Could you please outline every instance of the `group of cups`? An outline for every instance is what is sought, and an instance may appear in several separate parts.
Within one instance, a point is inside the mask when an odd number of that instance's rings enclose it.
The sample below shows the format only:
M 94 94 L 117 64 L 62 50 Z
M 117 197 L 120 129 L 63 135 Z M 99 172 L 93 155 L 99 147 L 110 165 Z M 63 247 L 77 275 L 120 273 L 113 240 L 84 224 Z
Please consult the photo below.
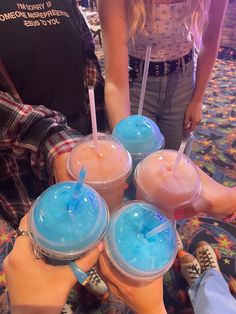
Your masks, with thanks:
M 67 262 L 78 258 L 104 238 L 106 253 L 113 267 L 128 279 L 136 281 L 150 280 L 162 275 L 171 267 L 176 255 L 177 247 L 174 213 L 181 213 L 183 209 L 196 199 L 200 190 L 200 183 L 196 168 L 192 162 L 187 156 L 183 155 L 177 168 L 173 173 L 173 165 L 177 155 L 176 151 L 163 149 L 164 145 L 164 138 L 156 124 L 152 120 L 140 115 L 133 115 L 123 120 L 115 127 L 112 135 L 102 133 L 98 134 L 99 151 L 95 148 L 92 136 L 83 137 L 75 146 L 69 155 L 68 164 L 68 170 L 72 177 L 76 180 L 82 168 L 86 168 L 86 177 L 80 188 L 77 205 L 72 210 L 69 205 L 77 183 L 72 181 L 55 184 L 45 191 L 34 203 L 30 212 L 28 221 L 31 238 L 34 246 L 43 254 L 51 259 Z M 130 201 L 123 203 L 124 194 Z M 129 183 L 129 188 L 125 190 L 127 183 Z

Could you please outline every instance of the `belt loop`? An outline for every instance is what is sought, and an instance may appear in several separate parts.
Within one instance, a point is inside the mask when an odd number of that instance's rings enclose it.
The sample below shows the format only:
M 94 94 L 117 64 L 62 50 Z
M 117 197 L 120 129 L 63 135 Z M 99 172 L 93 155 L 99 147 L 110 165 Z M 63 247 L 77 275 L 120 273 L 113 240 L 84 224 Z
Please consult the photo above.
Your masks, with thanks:
M 167 85 L 168 77 L 169 76 L 165 75 L 161 78 L 161 87 L 159 99 L 159 110 L 162 111 L 166 106 L 167 101 L 166 96 L 166 89 Z
M 184 57 L 181 57 L 182 73 L 185 73 L 186 70 L 186 66 Z

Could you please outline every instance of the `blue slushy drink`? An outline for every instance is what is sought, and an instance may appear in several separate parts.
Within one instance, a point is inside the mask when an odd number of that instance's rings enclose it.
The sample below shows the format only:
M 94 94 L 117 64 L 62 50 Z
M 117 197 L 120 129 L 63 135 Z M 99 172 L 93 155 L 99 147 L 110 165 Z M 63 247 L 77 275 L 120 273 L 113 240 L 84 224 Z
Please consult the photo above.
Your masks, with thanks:
M 161 132 L 159 128 L 154 121 L 144 116 L 140 115 L 131 115 L 118 123 L 113 130 L 112 135 L 118 139 L 124 146 L 128 150 L 132 157 L 133 165 L 133 172 L 139 162 L 153 152 L 161 149 L 164 147 L 165 143 L 164 137 Z M 130 200 L 135 198 L 135 188 L 133 182 L 133 173 L 132 171 L 128 182 L 129 188 L 126 192 L 126 197 Z
M 30 211 L 28 220 L 30 233 L 34 246 L 44 255 L 56 260 L 71 260 L 76 259 L 98 243 L 102 238 L 107 228 L 109 219 L 109 215 L 106 203 L 95 190 L 86 184 L 82 184 L 78 196 L 76 204 L 73 208 L 69 207 L 75 188 L 76 182 L 62 182 L 54 185 L 48 188 L 34 203 Z
M 105 246 L 107 255 L 112 265 L 122 274 L 126 277 L 132 280 L 139 281 L 150 280 L 162 275 L 169 270 L 176 256 L 177 250 L 176 232 L 174 223 L 170 220 L 160 211 L 152 205 L 141 201 L 128 202 L 113 213 L 105 238 Z M 148 235 L 155 227 L 160 227 L 158 232 L 150 237 Z

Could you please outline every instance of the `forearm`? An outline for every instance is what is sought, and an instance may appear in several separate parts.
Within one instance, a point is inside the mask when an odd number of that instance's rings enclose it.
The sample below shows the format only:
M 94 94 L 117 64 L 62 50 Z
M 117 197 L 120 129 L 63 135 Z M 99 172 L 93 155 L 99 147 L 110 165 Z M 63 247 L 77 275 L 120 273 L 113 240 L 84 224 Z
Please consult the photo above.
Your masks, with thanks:
M 53 184 L 56 179 L 60 182 L 60 177 L 55 179 L 55 172 L 54 174 L 55 169 L 65 172 L 63 176 L 65 178 L 67 178 L 67 171 L 63 168 L 66 163 L 65 160 L 62 164 L 56 165 L 60 158 L 65 159 L 66 153 L 69 153 L 72 149 L 77 141 L 80 137 L 77 131 L 73 130 L 68 127 L 63 128 L 65 129 L 55 133 L 47 138 L 43 144 L 43 153 L 41 156 L 43 160 L 42 164 L 46 163 L 46 167 L 42 167 L 42 172 L 47 170 L 47 175 L 51 184 Z
M 105 100 L 107 113 L 108 115 L 109 125 L 111 129 L 112 130 L 117 123 L 121 120 L 130 115 L 130 111 L 129 92 L 128 87 L 119 87 L 112 83 L 107 82 L 105 86 Z
M 79 136 L 78 132 L 71 129 L 67 126 L 65 117 L 58 112 L 50 110 L 48 108 L 41 106 L 32 106 L 15 102 L 9 95 L 0 92 L 0 150 L 12 154 L 19 159 L 26 156 L 29 156 L 32 169 L 39 179 L 43 180 L 47 180 L 53 176 L 52 165 L 55 159 L 61 154 L 70 151 Z
M 108 1 L 100 0 L 98 3 L 98 8 L 103 38 L 103 48 L 104 52 L 106 80 L 105 87 L 105 101 L 110 128 L 113 129 L 118 122 L 130 114 L 129 93 L 128 64 L 127 27 L 126 20 L 125 1 L 112 0 Z
M 203 171 L 198 167 L 198 171 L 202 186 L 202 190 L 201 193 L 203 198 L 206 202 L 206 208 L 202 210 L 207 214 L 214 217 L 221 219 L 231 215 L 236 209 L 236 190 L 225 186 L 219 183 L 209 176 Z
M 193 102 L 202 102 L 205 90 L 207 86 L 208 81 L 213 68 L 218 51 L 221 34 L 221 30 L 226 9 L 227 8 L 228 0 L 215 0 L 211 2 L 208 14 L 208 24 L 206 29 L 203 34 L 202 41 L 202 47 L 199 55 L 197 64 L 196 81 L 195 89 L 193 97 Z
M 218 43 L 213 43 L 215 44 L 205 46 L 200 50 L 197 62 L 195 87 L 192 99 L 192 101 L 197 102 L 202 102 L 207 85 L 214 66 L 217 55 L 218 49 Z
M 222 187 L 224 188 L 221 188 L 222 193 L 217 193 L 217 190 L 216 192 L 216 196 L 212 204 L 213 208 L 217 209 L 217 214 L 215 214 L 216 217 L 222 219 L 227 217 L 233 214 L 236 210 L 236 190 L 226 187 Z

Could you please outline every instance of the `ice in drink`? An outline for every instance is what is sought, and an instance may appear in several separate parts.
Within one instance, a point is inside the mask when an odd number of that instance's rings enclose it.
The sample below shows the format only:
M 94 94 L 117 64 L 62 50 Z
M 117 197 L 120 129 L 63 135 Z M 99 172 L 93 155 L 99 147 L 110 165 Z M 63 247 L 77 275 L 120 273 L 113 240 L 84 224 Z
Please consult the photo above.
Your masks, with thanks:
M 200 192 L 201 185 L 196 167 L 192 161 L 187 156 L 183 155 L 175 171 L 172 170 L 177 156 L 177 151 L 171 150 L 160 150 L 160 151 L 153 153 L 144 159 L 137 167 L 135 172 L 136 198 L 139 199 L 144 200 L 153 204 L 172 217 L 175 211 L 188 206 L 197 198 Z
M 153 152 L 159 150 L 163 148 L 165 143 L 164 137 L 160 131 L 159 128 L 154 121 L 144 116 L 140 115 L 132 115 L 120 121 L 115 127 L 112 134 L 115 137 L 120 141 L 129 152 L 131 154 L 133 163 L 133 171 L 138 163 L 143 159 Z M 133 199 L 135 195 L 135 189 L 133 185 L 133 173 L 131 173 L 129 180 L 129 189 L 126 194 L 129 199 Z
M 81 167 L 85 167 L 86 173 L 85 182 L 93 187 L 105 200 L 108 206 L 111 211 L 121 204 L 123 200 L 124 191 L 126 187 L 126 181 L 132 169 L 132 160 L 130 154 L 118 140 L 108 134 L 98 133 L 98 140 L 99 154 L 97 151 L 93 141 L 92 135 L 82 138 L 75 146 L 71 152 L 68 159 L 68 170 L 74 179 L 78 177 Z
M 99 194 L 92 188 L 86 184 L 82 184 L 75 209 L 69 207 L 74 191 L 76 183 L 71 181 L 56 184 L 50 187 L 43 193 L 39 196 L 32 206 L 29 215 L 29 229 L 31 238 L 34 246 L 44 255 L 54 260 L 74 260 L 83 254 L 98 243 L 103 237 L 108 225 L 109 219 L 109 214 L 107 206 L 105 202 Z
M 112 214 L 109 226 L 105 236 L 105 251 L 112 265 L 124 276 L 131 280 L 140 281 L 151 280 L 162 275 L 169 270 L 175 258 L 177 250 L 175 225 L 159 210 L 153 205 L 140 201 L 133 201 L 125 204 Z M 168 221 L 167 227 L 166 227 L 151 237 L 146 237 L 149 231 L 158 226 L 166 225 Z

